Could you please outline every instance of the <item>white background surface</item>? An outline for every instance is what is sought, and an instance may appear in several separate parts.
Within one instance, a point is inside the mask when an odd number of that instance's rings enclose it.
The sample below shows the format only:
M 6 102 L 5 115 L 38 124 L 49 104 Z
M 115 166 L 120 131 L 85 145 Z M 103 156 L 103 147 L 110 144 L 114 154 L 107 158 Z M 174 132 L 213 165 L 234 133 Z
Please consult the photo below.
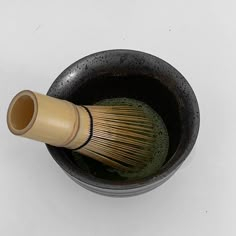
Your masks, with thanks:
M 183 236 L 196 235 L 232 236 L 236 234 L 235 216 L 236 206 L 236 190 L 235 186 L 236 172 L 235 142 L 236 138 L 236 95 L 235 91 L 236 43 L 236 6 L 235 1 L 204 0 L 200 1 L 184 0 L 141 1 L 135 0 L 125 1 L 91 0 L 81 1 L 50 1 L 46 0 L 34 1 L 26 1 L 0 0 L 0 135 L 1 139 L 0 158 L 0 235 L 31 235 L 85 235 L 131 235 L 179 235 Z M 148 193 L 136 197 L 119 199 L 101 196 L 90 192 L 77 185 L 68 178 L 50 156 L 43 144 L 15 137 L 6 128 L 6 111 L 11 98 L 21 89 L 29 89 L 45 93 L 53 81 L 65 68 L 78 59 L 93 52 L 115 48 L 126 48 L 140 50 L 153 54 L 169 62 L 185 76 L 192 86 L 197 96 L 201 112 L 201 128 L 195 148 L 185 163 L 170 180 L 160 187 Z

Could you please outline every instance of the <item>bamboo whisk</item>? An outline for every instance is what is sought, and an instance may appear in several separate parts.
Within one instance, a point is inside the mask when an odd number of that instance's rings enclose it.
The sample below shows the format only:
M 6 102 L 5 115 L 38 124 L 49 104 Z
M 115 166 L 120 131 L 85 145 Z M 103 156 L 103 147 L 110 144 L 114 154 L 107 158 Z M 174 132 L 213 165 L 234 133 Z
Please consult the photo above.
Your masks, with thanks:
M 152 152 L 151 148 L 154 140 L 153 133 L 153 123 L 147 118 L 142 110 L 129 106 L 77 106 L 67 101 L 58 99 L 30 91 L 26 90 L 17 94 L 10 103 L 7 116 L 8 127 L 13 134 L 18 135 L 60 147 L 68 148 L 115 168 L 122 170 L 133 170 L 145 166 L 152 156 Z

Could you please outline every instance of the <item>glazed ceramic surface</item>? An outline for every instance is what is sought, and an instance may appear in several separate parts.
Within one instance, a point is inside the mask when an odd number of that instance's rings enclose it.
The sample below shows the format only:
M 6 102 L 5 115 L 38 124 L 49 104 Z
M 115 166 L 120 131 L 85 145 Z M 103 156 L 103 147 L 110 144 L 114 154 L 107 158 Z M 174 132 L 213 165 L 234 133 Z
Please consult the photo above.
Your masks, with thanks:
M 147 104 L 155 110 L 162 118 L 167 128 L 170 140 L 167 158 L 161 169 L 156 173 L 142 179 L 132 180 L 128 180 L 117 177 L 111 176 L 106 172 L 106 168 L 102 165 L 85 157 L 78 162 L 75 161 L 70 151 L 66 149 L 47 145 L 47 147 L 52 156 L 64 171 L 76 182 L 82 186 L 94 192 L 106 195 L 119 197 L 137 195 L 148 191 L 158 186 L 171 177 L 186 158 L 194 146 L 198 133 L 200 120 L 198 103 L 193 91 L 186 79 L 174 68 L 169 64 L 159 58 L 149 54 L 141 52 L 129 50 L 109 50 L 90 55 L 77 61 L 71 65 L 61 73 L 51 86 L 47 94 L 51 96 L 70 101 L 78 105 L 88 105 L 93 104 L 103 99 L 121 97 L 133 98 L 141 101 Z

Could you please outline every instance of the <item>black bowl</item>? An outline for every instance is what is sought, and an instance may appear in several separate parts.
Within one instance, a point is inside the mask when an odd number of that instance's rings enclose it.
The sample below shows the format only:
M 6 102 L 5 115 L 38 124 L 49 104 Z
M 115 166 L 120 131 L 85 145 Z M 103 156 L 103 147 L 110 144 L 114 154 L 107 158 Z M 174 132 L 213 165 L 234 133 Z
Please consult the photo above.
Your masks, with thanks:
M 148 191 L 158 186 L 167 180 L 178 168 L 186 158 L 194 146 L 198 133 L 200 120 L 198 103 L 193 91 L 186 79 L 174 68 L 169 64 L 157 57 L 141 52 L 129 50 L 109 50 L 90 55 L 77 61 L 71 65 L 60 74 L 48 91 L 47 95 L 70 101 L 76 104 L 93 104 L 102 99 L 117 97 L 125 97 L 132 98 L 143 101 L 157 111 L 164 121 L 168 130 L 170 141 L 170 145 L 168 155 L 166 161 L 158 172 L 142 179 L 132 180 L 128 180 L 115 175 L 111 175 L 102 164 L 85 157 L 81 158 L 77 161 L 73 158 L 70 150 L 46 145 L 49 151 L 55 160 L 60 166 L 75 182 L 88 189 L 97 193 L 112 196 L 130 196 L 140 194 Z

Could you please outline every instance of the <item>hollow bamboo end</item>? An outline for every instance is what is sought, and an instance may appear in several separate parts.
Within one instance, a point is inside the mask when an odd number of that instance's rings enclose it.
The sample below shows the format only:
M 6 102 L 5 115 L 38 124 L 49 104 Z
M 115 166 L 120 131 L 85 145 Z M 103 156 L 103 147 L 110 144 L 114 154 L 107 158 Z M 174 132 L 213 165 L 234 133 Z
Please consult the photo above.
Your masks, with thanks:
M 37 101 L 36 97 L 34 93 L 28 90 L 24 90 L 17 94 L 12 100 L 9 106 L 7 114 L 7 121 L 8 127 L 11 132 L 16 135 L 21 135 L 25 134 L 28 130 L 30 130 L 34 123 L 37 115 L 38 107 Z

